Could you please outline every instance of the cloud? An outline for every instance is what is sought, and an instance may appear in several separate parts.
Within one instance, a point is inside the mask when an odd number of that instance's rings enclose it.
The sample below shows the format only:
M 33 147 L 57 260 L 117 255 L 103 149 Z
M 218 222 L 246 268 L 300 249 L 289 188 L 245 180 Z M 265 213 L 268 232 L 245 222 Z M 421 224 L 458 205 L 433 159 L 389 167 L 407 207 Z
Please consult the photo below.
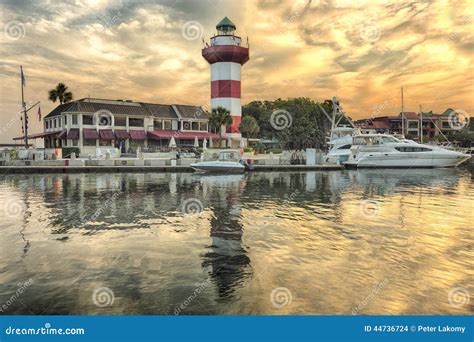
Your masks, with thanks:
M 447 107 L 460 108 L 470 113 L 474 112 L 472 72 L 473 28 L 474 14 L 469 2 L 351 1 L 294 0 L 270 1 L 186 1 L 182 0 L 142 1 L 71 0 L 61 2 L 4 0 L 1 5 L 0 60 L 0 119 L 6 123 L 20 108 L 19 65 L 23 65 L 27 78 L 26 99 L 33 102 L 41 100 L 43 115 L 56 106 L 47 100 L 47 90 L 64 81 L 78 98 L 90 96 L 101 98 L 127 99 L 161 103 L 181 103 L 205 105 L 209 103 L 209 66 L 201 56 L 202 41 L 199 36 L 193 41 L 182 37 L 182 26 L 188 21 L 198 21 L 202 27 L 202 38 L 207 39 L 214 34 L 216 22 L 228 15 L 237 26 L 238 34 L 250 41 L 250 60 L 242 69 L 242 95 L 244 103 L 256 100 L 303 96 L 322 101 L 335 95 L 342 99 L 346 112 L 354 118 L 369 117 L 375 106 L 385 103 L 386 115 L 399 112 L 399 90 L 402 85 L 407 89 L 405 99 L 407 110 L 415 111 L 421 102 L 425 109 L 441 113 Z M 15 21 L 21 23 L 22 35 L 18 40 L 5 35 L 5 26 Z M 19 120 L 14 128 L 0 137 L 0 141 L 7 142 L 21 133 Z M 31 132 L 42 131 L 41 123 L 31 119 Z

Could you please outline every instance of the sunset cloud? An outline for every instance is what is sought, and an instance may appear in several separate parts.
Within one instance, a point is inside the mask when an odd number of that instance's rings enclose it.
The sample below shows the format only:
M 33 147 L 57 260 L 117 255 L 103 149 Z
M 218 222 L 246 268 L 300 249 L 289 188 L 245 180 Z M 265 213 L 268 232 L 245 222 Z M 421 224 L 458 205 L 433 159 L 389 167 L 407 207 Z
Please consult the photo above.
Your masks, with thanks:
M 345 111 L 354 118 L 369 116 L 384 103 L 384 114 L 396 114 L 400 107 L 400 87 L 405 86 L 406 110 L 415 111 L 421 103 L 424 109 L 440 112 L 449 107 L 462 109 L 472 114 L 474 110 L 474 92 L 472 63 L 474 10 L 470 2 L 348 1 L 186 1 L 176 0 L 154 1 L 127 1 L 73 0 L 60 2 L 48 1 L 23 1 L 7 0 L 1 6 L 0 59 L 0 119 L 5 123 L 20 109 L 19 64 L 23 65 L 27 78 L 26 99 L 32 102 L 41 101 L 43 114 L 56 106 L 47 101 L 47 91 L 59 82 L 67 83 L 76 99 L 90 96 L 100 98 L 127 99 L 164 103 L 179 103 L 205 105 L 209 104 L 209 67 L 201 55 L 202 37 L 207 40 L 215 31 L 215 24 L 226 15 L 237 25 L 238 34 L 250 42 L 250 61 L 242 68 L 242 103 L 257 100 L 304 96 L 320 101 L 336 95 L 342 100 Z M 182 26 L 191 21 L 199 22 L 196 39 L 185 39 Z M 0 141 L 7 142 L 22 132 L 19 121 L 18 125 L 0 137 Z M 42 124 L 31 118 L 33 132 L 41 131 Z

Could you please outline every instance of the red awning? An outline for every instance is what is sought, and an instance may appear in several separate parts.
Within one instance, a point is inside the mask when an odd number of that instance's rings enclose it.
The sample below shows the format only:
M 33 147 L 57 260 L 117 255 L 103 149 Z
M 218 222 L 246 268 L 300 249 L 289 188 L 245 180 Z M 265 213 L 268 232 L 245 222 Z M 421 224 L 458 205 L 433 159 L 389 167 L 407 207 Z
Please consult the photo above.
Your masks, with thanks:
M 130 137 L 129 133 L 125 130 L 115 130 L 115 136 L 117 139 L 124 140 L 129 138 Z
M 103 140 L 114 140 L 115 138 L 114 134 L 113 134 L 112 130 L 99 130 L 100 139 Z
M 147 135 L 146 135 L 145 131 L 141 130 L 131 130 L 129 131 L 130 137 L 131 139 L 136 140 L 145 140 L 147 139 Z
M 67 135 L 67 139 L 75 140 L 79 140 L 79 129 L 75 128 L 71 128 L 73 129 L 70 129 Z
M 45 137 L 54 136 L 61 132 L 42 132 L 44 133 L 39 133 L 33 134 L 28 136 L 28 139 L 45 138 Z M 24 136 L 20 136 L 22 137 L 16 137 L 12 139 L 14 140 L 24 140 Z
M 83 137 L 84 139 L 88 139 L 92 140 L 99 139 L 99 135 L 96 129 L 85 129 L 84 127 L 83 132 Z
M 159 130 L 148 132 L 149 138 L 157 140 L 164 139 L 170 139 L 172 136 L 176 139 L 195 139 L 196 137 L 201 140 L 204 139 L 219 139 L 219 135 L 217 134 L 206 132 L 193 132 L 181 131 Z M 226 137 L 222 136 L 223 139 L 229 139 Z
M 63 130 L 59 133 L 58 138 L 61 139 L 65 139 L 67 135 L 67 130 L 65 130 L 67 129 Z

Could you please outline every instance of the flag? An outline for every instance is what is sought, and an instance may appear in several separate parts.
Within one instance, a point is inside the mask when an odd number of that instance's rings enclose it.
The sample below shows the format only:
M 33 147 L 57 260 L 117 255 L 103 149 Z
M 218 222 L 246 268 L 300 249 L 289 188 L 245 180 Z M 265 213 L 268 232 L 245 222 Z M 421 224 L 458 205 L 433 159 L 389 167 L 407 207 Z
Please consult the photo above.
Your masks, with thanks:
M 26 86 L 26 80 L 23 72 L 22 65 L 21 68 L 21 84 L 23 87 Z
M 42 117 L 41 111 L 41 107 L 39 105 L 38 110 L 38 118 L 40 122 Z

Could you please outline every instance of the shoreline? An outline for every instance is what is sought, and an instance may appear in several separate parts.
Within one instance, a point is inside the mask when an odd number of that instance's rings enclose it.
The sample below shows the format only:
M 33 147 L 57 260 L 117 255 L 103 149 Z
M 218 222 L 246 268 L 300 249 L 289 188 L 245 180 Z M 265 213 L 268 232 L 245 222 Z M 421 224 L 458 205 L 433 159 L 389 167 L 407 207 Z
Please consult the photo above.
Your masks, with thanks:
M 0 166 L 0 174 L 33 174 L 37 173 L 41 174 L 48 173 L 86 173 L 111 172 L 115 173 L 126 172 L 176 172 L 191 173 L 196 172 L 189 166 L 133 166 L 130 165 L 126 166 Z M 342 170 L 344 166 L 336 165 L 255 165 L 253 172 L 278 171 L 335 171 Z M 218 173 L 205 173 L 208 174 L 220 174 Z

